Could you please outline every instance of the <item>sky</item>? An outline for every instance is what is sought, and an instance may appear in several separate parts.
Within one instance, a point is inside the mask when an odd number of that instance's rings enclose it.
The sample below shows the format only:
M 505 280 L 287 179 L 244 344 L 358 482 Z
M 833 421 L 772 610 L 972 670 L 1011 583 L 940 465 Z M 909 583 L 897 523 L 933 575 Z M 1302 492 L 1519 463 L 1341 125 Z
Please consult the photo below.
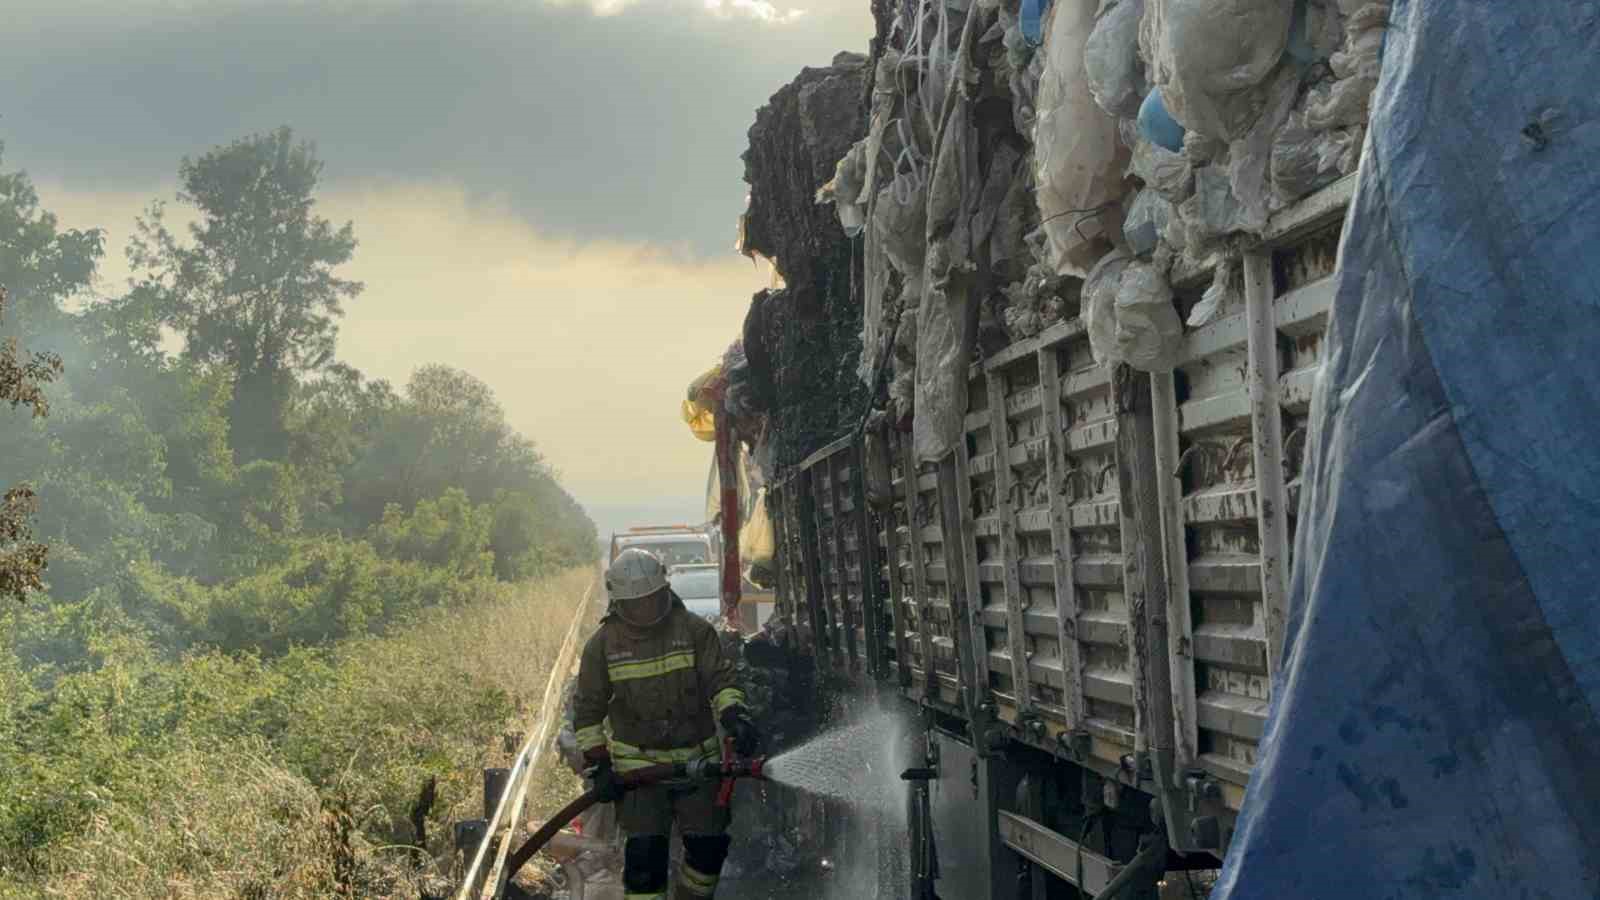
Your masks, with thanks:
M 839 50 L 864 51 L 871 27 L 867 0 L 564 0 L 116 0 L 8 0 L 0 40 L 0 129 L 5 169 L 24 168 L 65 227 L 104 227 L 108 248 L 98 291 L 121 291 L 127 271 L 121 254 L 135 217 L 152 199 L 173 200 L 179 158 L 285 123 L 314 144 L 325 165 L 318 212 L 337 222 L 354 221 L 359 247 L 344 275 L 366 282 L 341 324 L 339 356 L 371 375 L 402 384 L 415 367 L 434 362 L 462 367 L 493 387 L 514 427 L 533 439 L 603 530 L 700 514 L 711 445 L 694 440 L 678 417 L 685 387 L 736 338 L 750 295 L 770 283 L 771 275 L 731 249 L 746 193 L 741 156 L 756 109 L 804 66 L 825 66 Z

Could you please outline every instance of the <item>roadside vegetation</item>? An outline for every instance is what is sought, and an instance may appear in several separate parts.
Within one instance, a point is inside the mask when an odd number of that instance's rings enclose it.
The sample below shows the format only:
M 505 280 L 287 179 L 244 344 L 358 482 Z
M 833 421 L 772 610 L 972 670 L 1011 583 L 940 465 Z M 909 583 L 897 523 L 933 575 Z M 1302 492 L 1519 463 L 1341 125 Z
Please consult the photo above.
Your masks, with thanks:
M 237 141 L 180 163 L 178 201 L 194 224 L 174 232 L 154 203 L 126 252 L 137 273 L 127 286 L 105 286 L 94 275 L 106 248 L 100 231 L 60 229 L 22 172 L 0 173 L 0 494 L 0 842 L 0 897 L 235 897 L 417 896 L 416 884 L 448 858 L 449 822 L 482 803 L 479 776 L 541 690 L 558 641 L 593 575 L 596 530 L 528 439 L 514 432 L 489 387 L 460 370 L 425 364 L 402 387 L 368 378 L 333 355 L 340 311 L 364 292 L 337 272 L 356 250 L 355 229 L 315 215 L 319 161 L 285 129 Z

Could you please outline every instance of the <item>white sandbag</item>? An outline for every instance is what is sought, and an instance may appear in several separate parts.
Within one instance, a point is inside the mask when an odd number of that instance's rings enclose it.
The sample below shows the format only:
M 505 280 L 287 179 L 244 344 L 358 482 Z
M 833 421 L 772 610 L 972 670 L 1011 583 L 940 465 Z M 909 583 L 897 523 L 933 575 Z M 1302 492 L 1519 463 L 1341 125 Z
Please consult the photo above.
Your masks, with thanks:
M 1104 256 L 1089 273 L 1082 286 L 1081 307 L 1092 355 L 1097 364 L 1110 367 L 1120 361 L 1117 338 L 1116 303 L 1122 275 L 1132 260 L 1121 252 L 1113 252 Z
M 1107 217 L 1121 196 L 1121 175 L 1128 156 L 1118 137 L 1117 120 L 1101 109 L 1090 92 L 1082 62 L 1085 45 L 1094 25 L 1095 0 L 1056 0 L 1049 13 L 1034 135 L 1036 195 L 1043 229 L 1048 240 L 1047 255 L 1056 272 L 1083 277 L 1109 244 L 1108 232 L 1117 222 L 1115 215 Z
M 1147 91 L 1142 65 L 1138 56 L 1139 27 L 1144 11 L 1144 0 L 1117 0 L 1098 19 L 1084 49 L 1083 63 L 1090 92 L 1099 106 L 1109 114 L 1121 117 L 1137 116 L 1140 104 Z
M 1168 112 L 1187 129 L 1230 142 L 1245 135 L 1261 113 L 1264 101 L 1258 88 L 1277 65 L 1287 45 L 1294 0 L 1149 0 L 1140 39 L 1151 61 L 1149 80 L 1159 87 Z
M 1149 372 L 1170 372 L 1177 363 L 1181 351 L 1183 330 L 1172 301 L 1172 292 L 1166 276 L 1153 264 L 1134 261 L 1123 271 L 1115 303 L 1117 354 L 1121 360 L 1136 369 Z

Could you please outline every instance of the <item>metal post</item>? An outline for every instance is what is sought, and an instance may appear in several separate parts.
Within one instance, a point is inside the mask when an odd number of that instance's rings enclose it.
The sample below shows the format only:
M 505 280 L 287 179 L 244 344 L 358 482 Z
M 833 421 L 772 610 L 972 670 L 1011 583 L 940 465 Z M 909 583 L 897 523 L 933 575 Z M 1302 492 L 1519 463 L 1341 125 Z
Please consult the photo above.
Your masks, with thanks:
M 1167 593 L 1167 617 L 1171 643 L 1170 664 L 1171 687 L 1174 703 L 1175 762 L 1179 772 L 1193 765 L 1198 753 L 1196 694 L 1191 613 L 1189 606 L 1188 559 L 1183 512 L 1183 486 L 1178 470 L 1179 435 L 1175 379 L 1171 372 L 1151 375 L 1151 399 L 1154 434 L 1155 464 L 1165 561 Z
M 737 448 L 728 412 L 719 408 L 715 420 L 715 455 L 719 481 L 722 543 L 721 574 L 721 614 L 730 621 L 738 621 L 741 586 L 741 568 L 739 554 L 739 540 L 740 511 L 738 499 L 739 486 L 736 459 Z
M 1025 618 L 1026 598 L 1020 583 L 1019 559 L 1020 551 L 1016 528 L 1016 511 L 1022 504 L 1013 500 L 1016 477 L 1011 464 L 1010 429 L 1006 406 L 1005 376 L 997 366 L 985 373 L 988 402 L 996 502 L 995 515 L 998 521 L 1002 566 L 1002 588 L 1005 603 L 1007 627 L 1007 653 L 1010 658 L 1015 700 L 1019 717 L 1031 714 L 1034 706 L 1031 687 Z
M 825 655 L 831 646 L 832 636 L 824 607 L 819 554 L 819 537 L 816 527 L 814 510 L 816 503 L 813 485 L 814 473 L 809 469 L 805 469 L 795 487 L 800 497 L 796 514 L 800 531 L 799 540 L 806 588 L 805 601 L 812 632 L 812 651 L 820 667 L 826 667 Z
M 1248 321 L 1248 379 L 1256 484 L 1258 498 L 1261 563 L 1260 570 L 1268 678 L 1276 671 L 1282 650 L 1285 627 L 1289 560 L 1287 492 L 1284 477 L 1282 415 L 1278 400 L 1279 372 L 1278 339 L 1273 308 L 1274 291 L 1270 249 L 1258 249 L 1244 254 L 1246 314 Z
M 1082 690 L 1082 670 L 1077 633 L 1079 608 L 1076 586 L 1073 581 L 1073 563 L 1074 553 L 1072 531 L 1073 511 L 1067 497 L 1071 468 L 1068 464 L 1061 378 L 1061 352 L 1055 344 L 1043 348 L 1039 354 L 1042 413 L 1048 444 L 1046 463 L 1049 482 L 1053 581 L 1057 606 L 1056 631 L 1063 675 L 1063 702 L 1067 729 L 1083 729 L 1085 701 Z
M 483 812 L 485 819 L 493 819 L 510 776 L 510 769 L 504 768 L 484 768 L 483 773 Z
M 858 435 L 852 445 L 851 463 L 852 475 L 850 493 L 856 521 L 857 539 L 857 553 L 860 575 L 860 603 L 866 644 L 864 648 L 867 668 L 870 677 L 875 680 L 884 677 L 886 673 L 883 620 L 878 581 L 880 572 L 877 533 L 872 526 L 872 510 L 866 496 L 866 473 L 867 457 L 864 435 Z

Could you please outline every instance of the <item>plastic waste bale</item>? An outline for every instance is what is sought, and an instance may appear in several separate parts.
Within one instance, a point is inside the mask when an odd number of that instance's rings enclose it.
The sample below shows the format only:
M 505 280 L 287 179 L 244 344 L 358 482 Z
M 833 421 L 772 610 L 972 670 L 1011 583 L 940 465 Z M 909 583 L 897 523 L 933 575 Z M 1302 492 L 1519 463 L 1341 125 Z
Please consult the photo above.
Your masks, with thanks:
M 976 130 L 970 125 L 972 101 L 966 90 L 956 90 L 945 112 L 928 193 L 926 233 L 928 238 L 918 310 L 913 441 L 915 456 L 922 461 L 938 460 L 951 450 L 962 433 L 966 405 L 967 373 L 975 336 L 968 314 L 981 297 L 972 296 L 964 275 L 977 267 L 967 255 L 986 234 L 987 225 L 980 217 L 983 195 L 999 191 L 993 165 L 989 173 L 980 169 Z M 954 67 L 962 73 L 970 70 L 964 51 Z
M 1139 135 L 1152 144 L 1169 152 L 1178 153 L 1183 149 L 1186 132 L 1182 125 L 1172 118 L 1165 106 L 1160 90 L 1151 90 L 1144 98 L 1137 112 L 1137 123 Z
M 1265 102 L 1258 88 L 1278 64 L 1287 46 L 1294 0 L 1149 0 L 1141 30 L 1141 47 L 1150 63 L 1150 80 L 1158 86 L 1168 112 L 1187 129 L 1229 142 L 1245 135 L 1259 116 Z
M 968 322 L 966 292 L 962 290 L 952 294 L 930 285 L 924 288 L 923 301 L 918 314 L 918 341 L 914 395 L 913 446 L 918 461 L 937 461 L 950 451 L 961 431 L 966 405 L 967 367 L 970 360 L 973 336 Z
M 1212 283 L 1203 294 L 1201 301 L 1192 308 L 1185 324 L 1193 329 L 1209 324 L 1226 305 L 1238 302 L 1243 292 L 1243 280 L 1238 258 L 1235 253 L 1218 262 L 1214 269 Z
M 1169 221 L 1175 214 L 1174 205 L 1153 188 L 1147 187 L 1138 192 L 1124 221 L 1123 234 L 1128 247 L 1135 255 L 1144 256 L 1154 251 L 1161 236 L 1166 230 Z
M 1324 130 L 1364 124 L 1367 120 L 1371 95 L 1377 83 L 1380 66 L 1379 54 L 1391 6 L 1386 2 L 1365 3 L 1348 16 L 1345 25 L 1346 38 L 1344 47 L 1329 58 L 1329 67 L 1337 80 L 1314 91 L 1306 106 L 1306 124 L 1313 129 Z
M 1173 204 L 1182 202 L 1192 190 L 1193 170 L 1188 157 L 1182 151 L 1170 151 L 1155 144 L 1141 136 L 1137 128 L 1126 124 L 1122 129 L 1124 143 L 1133 148 L 1128 171 Z
M 1277 136 L 1288 120 L 1299 89 L 1300 77 L 1296 67 L 1286 65 L 1280 67 L 1263 87 L 1264 108 L 1251 130 L 1230 145 L 1228 172 L 1231 189 L 1240 206 L 1246 230 L 1258 232 L 1265 227 L 1269 215 L 1283 204 L 1274 202 L 1269 170 Z
M 1234 195 L 1227 172 L 1216 165 L 1196 169 L 1193 194 L 1177 207 L 1184 226 L 1184 248 L 1188 256 L 1198 259 L 1215 249 L 1220 239 L 1232 233 L 1248 230 L 1252 225 L 1247 213 Z
M 1054 275 L 1042 265 L 1034 264 L 1022 280 L 1007 285 L 1001 290 L 1008 303 L 1002 314 L 1005 330 L 1013 341 L 1030 337 L 1062 320 L 1065 304 L 1060 293 L 1064 280 Z
M 1144 11 L 1145 0 L 1118 0 L 1100 15 L 1085 45 L 1083 63 L 1090 92 L 1102 109 L 1113 116 L 1130 117 L 1137 115 L 1146 89 L 1143 68 L 1138 56 L 1139 27 Z
M 1124 364 L 1143 371 L 1158 372 L 1169 371 L 1176 365 L 1182 346 L 1183 328 L 1173 304 L 1171 288 L 1165 275 L 1153 264 L 1132 259 L 1119 252 L 1113 252 L 1102 258 L 1083 285 L 1083 305 L 1091 351 L 1097 363 L 1104 366 Z
M 860 201 L 866 175 L 866 156 L 868 141 L 864 139 L 851 146 L 848 152 L 838 161 L 833 178 L 817 190 L 816 202 L 820 204 L 834 203 L 842 227 L 848 236 L 853 237 L 861 233 L 866 222 L 866 204 Z
M 1172 300 L 1172 292 L 1166 276 L 1156 266 L 1146 262 L 1133 262 L 1123 271 L 1115 302 L 1117 351 L 1121 360 L 1136 369 L 1151 372 L 1169 372 L 1176 364 L 1181 350 L 1183 331 Z
M 1112 224 L 1122 191 L 1121 176 L 1128 154 L 1118 138 L 1117 120 L 1100 108 L 1090 90 L 1083 63 L 1085 46 L 1094 26 L 1094 0 L 1061 0 L 1053 5 L 1049 18 L 1034 133 L 1036 195 L 1050 263 L 1059 274 L 1083 277 L 1109 246 L 1107 216 Z
M 1274 200 L 1280 204 L 1287 204 L 1334 180 L 1338 174 L 1337 165 L 1341 155 L 1337 153 L 1323 153 L 1324 146 L 1333 142 L 1306 126 L 1304 111 L 1295 111 L 1274 138 L 1269 165 L 1269 177 Z
M 1132 260 L 1122 253 L 1110 253 L 1103 257 L 1085 279 L 1082 289 L 1082 312 L 1093 358 L 1101 366 L 1110 366 L 1119 361 L 1117 350 L 1115 304 L 1123 272 Z
M 758 419 L 764 411 L 757 404 L 757 393 L 752 382 L 753 376 L 741 339 L 734 342 L 725 353 L 722 364 L 723 375 L 726 385 L 723 391 L 722 408 L 735 419 L 735 424 L 742 427 L 748 424 L 745 420 Z
M 915 185 L 912 176 L 903 173 L 895 177 L 897 181 L 880 191 L 872 211 L 873 221 L 872 226 L 891 264 L 902 276 L 921 271 L 926 248 L 925 239 L 927 206 L 925 194 Z
M 1007 192 L 1001 201 L 990 232 L 989 241 L 991 270 L 996 281 L 1004 283 L 1023 277 L 1034 262 L 1033 254 L 1026 241 L 1031 221 L 1037 213 L 1033 200 L 1032 170 L 1025 164 L 1014 163 Z

